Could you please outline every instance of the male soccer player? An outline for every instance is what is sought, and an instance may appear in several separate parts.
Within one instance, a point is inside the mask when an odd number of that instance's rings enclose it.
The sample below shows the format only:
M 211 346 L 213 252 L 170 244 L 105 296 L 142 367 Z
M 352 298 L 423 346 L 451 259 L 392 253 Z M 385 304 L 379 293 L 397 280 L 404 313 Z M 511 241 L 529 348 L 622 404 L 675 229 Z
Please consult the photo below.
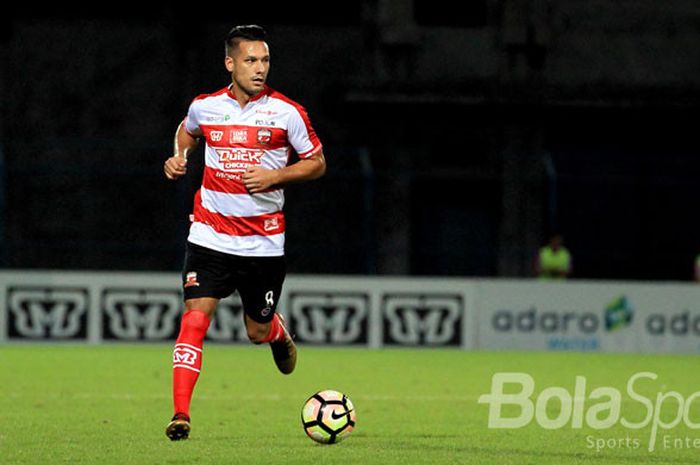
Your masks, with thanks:
M 175 414 L 165 430 L 171 440 L 187 439 L 190 431 L 189 409 L 193 390 L 202 366 L 203 341 L 219 300 L 238 290 L 242 301 L 247 335 L 254 344 L 269 343 L 278 369 L 285 374 L 292 373 L 296 363 L 296 346 L 276 309 L 285 275 L 284 244 L 285 219 L 282 210 L 284 199 L 282 186 L 287 183 L 311 180 L 324 175 L 326 167 L 321 144 L 303 107 L 266 85 L 270 64 L 270 55 L 263 28 L 255 25 L 233 27 L 225 41 L 225 67 L 231 74 L 231 84 L 215 93 L 197 96 L 191 104 L 187 115 L 176 131 L 174 155 L 165 161 L 164 172 L 168 179 L 178 179 L 186 173 L 187 156 L 196 146 L 199 138 L 205 138 L 205 164 L 201 188 L 196 194 L 182 277 L 184 290 L 185 308 L 173 355 L 173 394 Z M 299 160 L 288 166 L 291 148 L 297 153 Z

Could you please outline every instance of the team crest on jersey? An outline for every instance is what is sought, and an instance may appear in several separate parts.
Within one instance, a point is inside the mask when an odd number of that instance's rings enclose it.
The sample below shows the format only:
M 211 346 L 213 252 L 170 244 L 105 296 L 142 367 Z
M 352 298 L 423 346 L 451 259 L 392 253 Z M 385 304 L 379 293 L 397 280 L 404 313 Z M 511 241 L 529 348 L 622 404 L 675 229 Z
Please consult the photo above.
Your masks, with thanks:
M 272 136 L 272 132 L 268 129 L 259 129 L 257 132 L 257 142 L 260 144 L 269 144 L 271 140 Z
M 229 141 L 232 144 L 240 143 L 244 144 L 248 142 L 247 129 L 240 129 L 238 130 L 233 130 L 230 132 Z
M 197 280 L 197 273 L 195 272 L 188 272 L 186 275 L 186 279 L 184 285 L 185 288 L 196 286 L 200 285 L 198 281 Z

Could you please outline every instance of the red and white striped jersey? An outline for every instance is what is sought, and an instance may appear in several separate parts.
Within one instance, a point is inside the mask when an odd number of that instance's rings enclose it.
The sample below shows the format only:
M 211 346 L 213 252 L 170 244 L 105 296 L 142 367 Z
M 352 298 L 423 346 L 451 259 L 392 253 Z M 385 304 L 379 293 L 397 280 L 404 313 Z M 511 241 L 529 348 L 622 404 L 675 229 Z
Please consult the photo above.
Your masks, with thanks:
M 321 149 L 321 144 L 303 107 L 267 86 L 242 108 L 228 87 L 214 93 L 199 96 L 191 103 L 184 125 L 189 134 L 201 131 L 206 141 L 204 170 L 202 184 L 195 197 L 193 214 L 188 241 L 221 252 L 244 256 L 279 256 L 284 254 L 285 222 L 283 213 L 284 195 L 282 188 L 273 188 L 258 194 L 249 194 L 242 181 L 242 175 L 251 164 L 270 169 L 280 169 L 288 164 L 292 148 L 301 159 L 311 157 Z

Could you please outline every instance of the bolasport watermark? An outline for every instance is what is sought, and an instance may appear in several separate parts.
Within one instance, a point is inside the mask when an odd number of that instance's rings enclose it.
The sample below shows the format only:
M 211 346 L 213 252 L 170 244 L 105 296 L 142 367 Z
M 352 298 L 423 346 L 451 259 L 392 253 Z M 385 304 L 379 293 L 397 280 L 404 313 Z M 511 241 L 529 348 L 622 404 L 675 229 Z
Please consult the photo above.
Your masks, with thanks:
M 490 392 L 479 397 L 478 402 L 489 406 L 488 429 L 516 429 L 525 427 L 534 422 L 542 428 L 548 430 L 590 428 L 597 433 L 585 435 L 585 447 L 597 452 L 613 449 L 638 449 L 645 448 L 650 452 L 669 449 L 700 449 L 700 431 L 695 435 L 681 434 L 678 430 L 684 426 L 690 430 L 700 430 L 700 390 L 685 396 L 676 391 L 667 390 L 657 374 L 652 372 L 639 372 L 630 376 L 623 390 L 610 386 L 595 387 L 589 391 L 588 382 L 586 376 L 575 376 L 574 391 L 558 386 L 545 387 L 535 396 L 536 381 L 530 374 L 519 372 L 502 372 L 493 374 Z M 605 434 L 606 430 L 618 426 L 629 430 L 628 434 L 613 436 Z

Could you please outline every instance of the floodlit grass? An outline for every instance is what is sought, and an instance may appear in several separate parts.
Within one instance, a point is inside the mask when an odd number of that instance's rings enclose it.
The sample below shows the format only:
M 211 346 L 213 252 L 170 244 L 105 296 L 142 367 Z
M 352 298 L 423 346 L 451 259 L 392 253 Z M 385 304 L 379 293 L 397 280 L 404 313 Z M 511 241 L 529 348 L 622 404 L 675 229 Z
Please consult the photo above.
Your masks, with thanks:
M 13 345 L 0 347 L 0 464 L 301 464 L 546 464 L 577 464 L 696 463 L 700 452 L 700 431 L 681 424 L 671 429 L 658 429 L 654 452 L 648 451 L 652 426 L 632 430 L 617 424 L 608 429 L 572 428 L 570 420 L 562 429 L 544 429 L 535 420 L 519 429 L 488 429 L 489 406 L 477 402 L 480 395 L 490 392 L 492 375 L 497 372 L 526 372 L 535 379 L 535 395 L 549 386 L 562 386 L 574 395 L 575 376 L 586 376 L 586 397 L 597 387 L 611 386 L 622 392 L 622 416 L 638 423 L 645 419 L 647 407 L 627 395 L 627 380 L 636 372 L 656 372 L 658 380 L 639 380 L 636 390 L 655 403 L 657 392 L 678 391 L 684 399 L 700 389 L 698 357 L 606 354 L 472 352 L 432 349 L 382 349 L 300 347 L 298 370 L 288 377 L 277 373 L 267 347 L 210 345 L 205 346 L 204 367 L 192 406 L 192 433 L 189 441 L 170 442 L 163 433 L 171 414 L 171 345 L 84 345 Z M 307 396 L 327 387 L 348 394 L 357 409 L 357 428 L 345 442 L 329 446 L 318 445 L 305 436 L 300 421 L 300 409 Z M 661 412 L 661 420 L 671 422 L 677 405 L 670 399 Z M 700 424 L 700 398 L 691 406 L 688 417 Z M 556 419 L 561 407 L 555 399 L 547 405 L 547 416 Z M 503 415 L 518 416 L 519 408 L 505 407 Z M 584 412 L 602 400 L 587 399 Z M 518 392 L 517 386 L 509 386 L 507 392 Z

